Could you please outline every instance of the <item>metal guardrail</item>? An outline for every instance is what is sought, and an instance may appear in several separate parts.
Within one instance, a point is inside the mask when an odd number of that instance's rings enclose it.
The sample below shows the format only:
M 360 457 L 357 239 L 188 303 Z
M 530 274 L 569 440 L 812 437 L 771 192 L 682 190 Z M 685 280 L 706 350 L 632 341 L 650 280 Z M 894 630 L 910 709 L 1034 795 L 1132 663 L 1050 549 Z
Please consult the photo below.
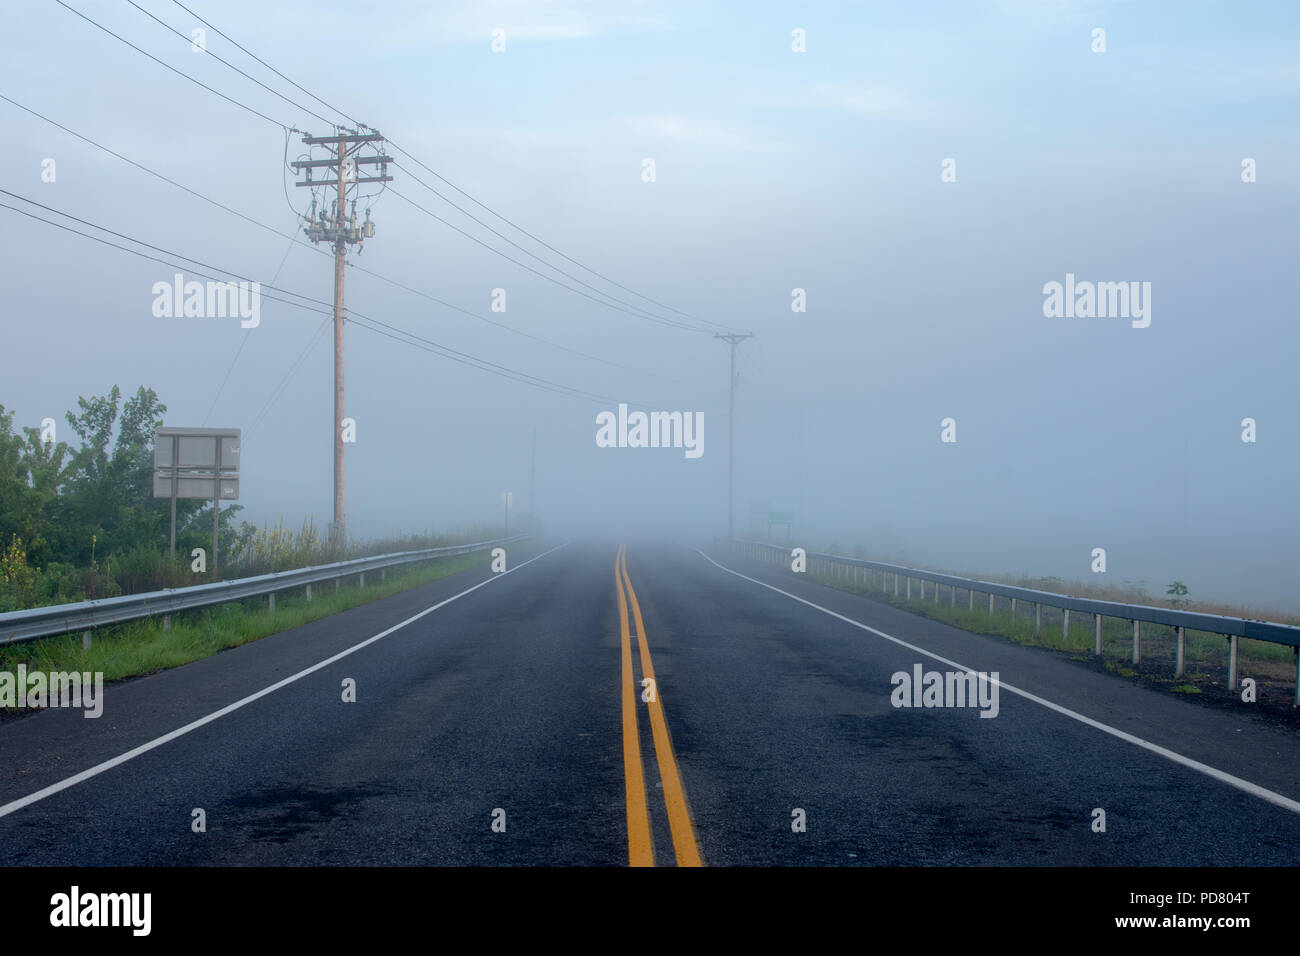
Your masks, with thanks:
M 308 598 L 313 584 L 441 557 L 470 553 L 520 540 L 529 536 L 523 534 L 505 538 L 446 547 L 380 555 L 220 582 L 82 602 L 0 613 L 0 645 L 78 631 L 87 632 L 97 627 L 266 595 L 273 610 L 275 592 L 297 587 L 306 587 Z
M 1095 655 L 1101 656 L 1101 622 L 1104 617 L 1133 621 L 1133 662 L 1140 662 L 1140 625 L 1143 621 L 1177 629 L 1176 676 L 1182 676 L 1184 671 L 1185 633 L 1187 629 L 1225 635 L 1229 641 L 1229 690 L 1237 689 L 1238 639 L 1246 638 L 1291 646 L 1297 654 L 1296 706 L 1300 706 L 1300 627 L 1280 623 L 1078 597 L 944 574 L 927 570 L 829 554 L 805 551 L 809 571 L 820 568 L 828 574 L 867 578 L 858 571 L 880 572 L 882 589 L 887 590 L 891 574 L 894 594 L 899 595 L 900 579 L 906 580 L 906 596 L 910 598 L 913 579 L 921 582 L 921 598 L 925 599 L 925 582 L 933 582 L 935 602 L 939 600 L 941 587 L 951 588 L 951 601 L 955 604 L 957 590 L 968 591 L 968 606 L 973 608 L 975 593 L 988 593 L 991 614 L 995 596 L 1010 598 L 1014 615 L 1017 602 L 1033 603 L 1036 608 L 1036 628 L 1041 629 L 1041 606 L 1060 608 L 1064 611 L 1063 630 L 1068 631 L 1070 611 L 1093 614 L 1095 623 Z M 725 544 L 741 549 L 751 557 L 786 566 L 791 559 L 791 547 L 741 540 L 723 540 Z

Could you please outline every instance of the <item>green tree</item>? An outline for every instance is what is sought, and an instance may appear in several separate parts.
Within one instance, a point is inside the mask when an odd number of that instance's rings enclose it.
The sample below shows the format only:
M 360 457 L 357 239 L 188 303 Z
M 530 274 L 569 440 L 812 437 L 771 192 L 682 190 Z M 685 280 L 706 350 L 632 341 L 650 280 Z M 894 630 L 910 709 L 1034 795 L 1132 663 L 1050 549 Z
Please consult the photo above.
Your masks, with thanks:
M 24 440 L 13 432 L 13 412 L 8 412 L 0 404 L 0 542 L 8 543 L 15 535 L 26 541 L 34 529 L 39 509 L 37 497 L 31 488 Z

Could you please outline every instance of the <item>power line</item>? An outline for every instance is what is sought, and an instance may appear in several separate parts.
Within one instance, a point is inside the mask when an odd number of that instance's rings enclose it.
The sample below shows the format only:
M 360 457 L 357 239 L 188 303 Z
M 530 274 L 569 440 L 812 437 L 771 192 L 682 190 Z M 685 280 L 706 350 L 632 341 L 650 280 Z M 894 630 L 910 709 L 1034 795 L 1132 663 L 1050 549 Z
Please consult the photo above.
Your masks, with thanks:
M 570 291 L 583 296 L 602 305 L 605 305 L 610 308 L 615 308 L 617 311 L 628 312 L 628 314 L 638 315 L 645 318 L 650 318 L 651 320 L 664 325 L 690 331 L 703 332 L 708 331 L 704 329 L 695 328 L 684 323 L 660 317 L 655 317 L 647 312 L 630 312 L 626 309 L 608 305 L 600 300 L 592 298 L 591 296 L 569 287 L 550 277 L 536 271 L 512 258 L 502 253 L 498 250 L 454 226 L 440 217 L 403 196 L 401 198 L 406 199 L 407 202 L 415 206 L 434 218 L 454 229 L 461 234 L 490 250 L 535 274 L 539 275 Z M 226 100 L 247 110 L 262 118 L 267 120 L 284 129 L 296 132 L 302 132 L 293 127 L 290 127 L 271 118 L 250 107 L 219 92 L 185 73 L 174 68 L 141 49 L 105 27 L 70 6 L 62 0 L 54 0 L 58 3 L 88 22 L 94 25 L 105 32 L 139 52 L 175 73 L 183 77 L 212 92 Z M 495 215 L 503 221 L 508 223 L 513 227 L 537 241 L 561 255 L 565 258 L 577 264 L 591 273 L 600 277 L 606 281 L 613 282 L 596 271 L 584 266 L 576 260 L 559 252 L 552 247 L 533 236 L 504 217 L 496 213 L 484 204 L 457 187 L 444 177 L 437 173 L 417 158 L 405 150 L 400 148 L 396 144 L 392 144 L 395 149 L 407 156 L 434 175 L 446 182 L 458 191 L 472 200 L 482 207 Z M 253 78 L 243 71 L 231 64 L 223 58 L 217 56 L 212 54 L 218 60 L 232 69 L 266 89 L 274 93 L 293 105 L 310 113 L 325 122 L 330 122 L 311 110 L 294 101 L 289 99 L 282 94 L 266 86 Z M 684 315 L 696 322 L 701 322 L 716 327 L 729 329 L 730 327 L 710 320 L 699 318 L 672 308 L 660 305 L 661 306 L 679 314 Z M 171 31 L 187 42 L 192 42 L 189 38 L 172 28 L 164 22 L 136 5 L 132 0 L 127 0 L 133 6 L 145 13 Z M 283 76 L 280 72 L 271 67 L 259 58 L 250 53 L 248 54 L 256 60 L 266 66 L 278 75 L 285 79 L 297 88 L 302 89 L 305 93 L 307 91 L 292 81 Z M 654 302 L 659 305 L 655 300 L 627 288 L 616 283 L 612 283 L 627 291 L 631 292 L 648 301 Z M 327 104 L 324 104 L 329 108 L 350 119 L 347 114 Z M 229 40 L 230 38 L 215 27 L 211 27 L 215 32 Z M 560 270 L 556 266 L 548 264 L 548 267 L 567 275 L 569 275 Z M 313 98 L 323 103 L 325 102 L 312 94 L 308 93 Z M 235 45 L 245 52 L 249 52 L 237 43 Z M 470 215 L 458 206 L 456 208 L 466 215 Z M 599 294 L 612 298 L 608 293 L 600 292 Z M 368 129 L 374 129 L 364 124 L 359 124 Z M 211 26 L 208 22 L 199 18 L 206 25 Z M 477 222 L 484 225 L 481 221 L 471 216 Z M 183 9 L 194 14 L 186 8 L 182 6 Z M 422 183 L 424 185 L 436 193 L 436 191 Z M 450 203 L 450 201 L 438 194 L 442 198 Z M 500 233 L 496 233 L 493 229 L 494 234 L 500 235 Z M 574 281 L 581 281 L 574 278 Z M 231 40 L 232 43 L 236 42 Z M 511 244 L 518 245 L 513 243 Z
M 216 54 L 209 52 L 205 44 L 199 47 L 203 52 L 229 67 L 259 86 L 284 100 L 296 108 L 303 109 L 314 117 L 330 125 L 335 125 L 329 120 L 291 100 L 283 94 L 263 83 Z M 174 28 L 152 13 L 140 6 L 133 0 L 126 0 L 127 3 L 159 24 L 193 46 L 193 40 Z
M 669 311 L 698 322 L 724 329 L 731 329 L 732 327 L 682 311 L 645 295 L 618 282 L 587 266 L 578 260 L 564 253 L 482 202 L 437 172 L 388 137 L 387 145 L 407 157 L 456 191 L 483 209 L 550 251 L 614 286 Z M 410 170 L 404 170 L 411 176 Z
M 54 208 L 45 204 L 32 200 L 6 189 L 0 188 L 0 193 L 14 198 L 79 223 L 147 248 L 170 255 L 214 271 L 227 274 L 244 281 L 253 282 L 257 281 L 245 275 L 207 263 L 143 241 Z M 323 306 L 330 306 L 327 302 L 302 294 L 278 288 L 270 283 L 263 283 L 269 288 Z
M 332 317 L 328 315 L 322 321 L 313 334 L 307 345 L 276 386 L 253 420 L 244 436 L 245 441 L 249 438 L 264 419 L 274 405 L 283 394 L 292 379 L 300 369 L 309 355 L 320 341 L 321 333 L 329 327 Z
M 239 358 L 248 342 L 252 332 L 251 328 L 246 330 L 238 348 L 219 386 L 212 402 L 202 422 L 200 427 L 205 427 L 222 393 Z M 271 280 L 272 285 L 276 282 L 293 247 L 291 243 L 287 248 L 277 269 Z
M 455 184 L 389 138 L 385 138 L 387 144 L 436 177 L 448 186 L 486 211 L 551 252 L 613 286 L 661 308 L 696 322 L 727 330 L 735 331 L 732 327 L 677 309 L 618 282 L 563 252 L 491 208 Z M 303 87 L 211 23 L 195 13 L 178 0 L 172 0 L 173 3 L 280 78 L 325 107 L 343 117 L 358 127 L 373 130 L 372 126 L 364 123 Z M 407 169 L 402 169 L 449 204 L 504 239 L 503 235 L 452 202 L 432 187 L 422 182 Z M 510 240 L 505 240 L 523 251 L 522 247 Z M 548 263 L 548 268 L 557 268 Z
M 624 313 L 633 317 L 646 319 L 668 326 L 696 332 L 707 332 L 708 330 L 692 327 L 674 320 L 658 317 L 649 313 L 633 311 L 618 305 L 604 302 L 587 293 L 566 285 L 553 277 L 539 271 L 480 240 L 407 197 L 400 191 L 393 189 L 394 195 L 474 242 L 541 278 L 605 307 Z
M 283 232 L 203 194 L 144 165 L 70 128 L 59 123 L 51 118 L 16 101 L 0 92 L 0 99 L 92 146 L 164 182 L 266 231 L 295 242 L 301 246 L 323 255 L 329 254 L 314 246 L 304 242 L 292 234 Z M 290 133 L 286 128 L 286 136 Z
M 374 130 L 374 128 L 357 120 L 304 88 L 263 60 L 222 31 L 177 0 L 171 0 L 180 8 L 263 66 L 308 96 L 327 108 L 349 120 L 355 127 Z
M 173 260 L 163 259 L 104 239 L 51 220 L 49 220 L 17 207 L 6 204 L 0 202 L 0 208 L 6 208 L 32 219 L 51 225 L 59 229 L 76 234 L 100 243 L 173 268 L 184 268 L 196 275 L 215 281 L 223 281 L 205 273 L 180 265 Z M 264 295 L 262 297 L 319 314 L 321 314 L 321 310 L 290 300 Z M 0 191 L 26 202 L 40 206 L 32 201 L 4 190 Z M 192 260 L 178 254 L 173 254 L 182 259 L 204 265 L 196 260 Z M 59 215 L 67 215 L 56 210 L 49 209 Z M 89 223 L 94 228 L 102 228 Z M 214 268 L 205 264 L 204 268 Z M 126 237 L 122 237 L 132 241 L 137 241 Z M 292 295 L 299 295 L 296 293 L 286 293 Z M 233 273 L 229 274 L 242 278 Z M 68 215 L 68 218 L 75 218 Z M 51 207 L 41 207 L 47 209 Z M 102 230 L 107 232 L 110 230 Z
M 1 93 L 0 99 L 137 169 L 246 222 L 319 255 L 329 257 L 330 253 L 252 217 L 191 188 L 100 143 Z M 628 365 L 575 349 L 546 338 L 520 330 L 419 290 L 353 262 L 347 262 L 348 267 L 371 276 L 397 288 L 422 297 L 473 319 L 565 352 L 621 370 L 676 383 L 683 384 L 680 379 Z
M 147 52 L 71 6 L 62 0 L 54 0 L 58 4 L 96 27 L 172 72 L 209 91 L 229 102 L 283 129 L 294 129 L 273 119 L 265 114 L 222 93 L 196 79 L 188 74 L 173 67 Z
M 679 384 L 688 384 L 681 379 L 627 365 L 566 346 L 543 337 L 534 335 L 504 323 L 499 322 L 367 269 L 349 261 L 347 267 L 378 278 L 383 281 L 473 319 L 499 328 L 519 336 L 548 345 L 553 348 L 615 368 L 658 379 Z
M 678 327 L 695 331 L 708 332 L 708 329 L 697 329 L 674 320 L 666 319 L 662 320 L 641 308 L 607 293 L 548 262 L 544 259 L 514 241 L 452 201 L 433 187 L 426 183 L 400 163 L 394 163 L 395 166 L 449 205 L 517 249 L 558 273 L 592 291 L 632 310 L 641 315 L 670 323 Z M 518 264 L 517 261 L 484 243 L 480 242 L 486 248 Z M 449 225 L 446 221 L 439 218 L 439 221 Z M 469 235 L 457 228 L 462 235 Z
M 441 344 L 349 308 L 348 313 L 354 322 L 377 332 L 368 322 L 410 339 L 405 344 L 423 343 L 425 351 L 432 351 L 461 364 L 560 394 L 594 400 L 605 404 L 618 403 L 619 399 L 555 382 L 517 370 Z M 152 245 L 33 201 L 1 188 L 1 193 L 75 221 L 126 240 L 246 281 L 252 281 L 238 273 L 213 266 L 172 251 Z M 0 207 L 95 241 L 174 268 L 178 265 L 175 261 L 160 258 L 92 235 L 1 202 Z M 333 313 L 286 299 L 263 295 L 263 297 L 322 315 Z M 322 305 L 329 305 L 311 297 L 267 285 L 274 290 Z M 200 272 L 195 273 L 207 279 L 215 278 Z M 626 404 L 645 406 L 637 401 Z

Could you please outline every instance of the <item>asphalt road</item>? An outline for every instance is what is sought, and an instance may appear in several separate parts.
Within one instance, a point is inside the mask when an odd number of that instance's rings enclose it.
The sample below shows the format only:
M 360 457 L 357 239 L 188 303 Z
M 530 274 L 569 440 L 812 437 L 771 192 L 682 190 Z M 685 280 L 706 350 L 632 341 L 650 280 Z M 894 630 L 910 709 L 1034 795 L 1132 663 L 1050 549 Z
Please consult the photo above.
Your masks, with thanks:
M 1263 720 L 1205 708 L 1085 668 L 1056 655 L 967 633 L 716 550 L 632 542 L 626 548 L 626 577 L 618 569 L 619 543 L 571 543 L 512 555 L 505 575 L 477 568 L 164 673 L 110 686 L 98 720 L 52 709 L 0 725 L 0 855 L 6 865 L 442 864 L 453 865 L 982 865 L 1296 865 L 1300 857 L 1300 747 L 1291 734 Z M 998 672 L 998 715 L 982 718 L 978 707 L 895 707 L 891 676 L 915 667 Z M 196 807 L 204 811 L 206 832 L 191 827 Z M 355 702 L 343 701 L 346 680 L 355 681 Z M 1105 832 L 1094 829 L 1097 809 L 1105 811 Z

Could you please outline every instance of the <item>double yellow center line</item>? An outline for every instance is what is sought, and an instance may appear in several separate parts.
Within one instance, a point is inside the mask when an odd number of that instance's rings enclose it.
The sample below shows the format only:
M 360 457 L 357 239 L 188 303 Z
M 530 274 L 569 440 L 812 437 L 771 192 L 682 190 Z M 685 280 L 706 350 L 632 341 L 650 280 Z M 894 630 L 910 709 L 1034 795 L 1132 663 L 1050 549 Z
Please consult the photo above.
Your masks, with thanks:
M 622 724 L 629 852 L 629 863 L 633 866 L 654 866 L 654 857 L 638 731 L 636 680 L 634 675 L 628 609 L 629 598 L 636 627 L 643 679 L 648 679 L 645 696 L 676 861 L 679 866 L 702 866 L 701 860 L 687 802 L 669 736 L 638 599 L 627 574 L 625 548 L 620 546 L 614 563 L 621 632 Z

